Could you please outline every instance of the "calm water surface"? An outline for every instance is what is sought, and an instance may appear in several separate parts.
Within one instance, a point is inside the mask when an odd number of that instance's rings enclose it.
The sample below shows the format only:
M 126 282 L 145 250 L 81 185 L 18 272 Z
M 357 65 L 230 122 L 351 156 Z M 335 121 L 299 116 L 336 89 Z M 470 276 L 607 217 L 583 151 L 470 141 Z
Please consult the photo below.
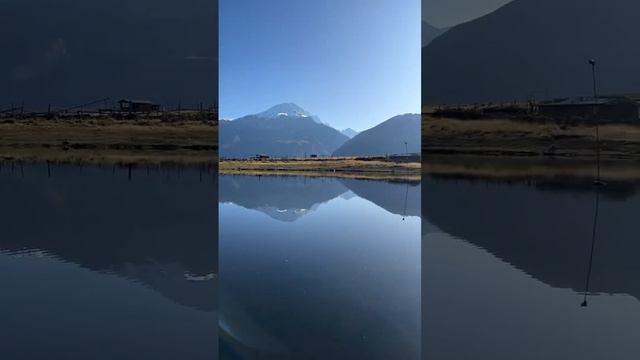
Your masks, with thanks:
M 587 181 L 572 179 L 545 181 L 505 182 L 426 177 L 423 181 L 423 328 L 423 359 L 640 359 L 640 202 L 639 184 L 613 182 L 599 192 Z M 595 242 L 592 237 L 597 199 L 598 213 Z
M 222 359 L 418 359 L 478 359 L 638 359 L 640 352 L 639 184 L 613 182 L 599 192 L 587 182 L 566 179 L 510 182 L 426 177 L 422 185 L 322 178 L 222 176 L 219 181 L 220 203 L 215 205 L 216 179 L 208 169 L 132 168 L 92 167 L 3 164 L 0 173 L 2 235 L 0 239 L 0 351 L 3 359 L 217 359 L 219 325 Z M 217 271 L 216 217 L 220 213 L 220 278 Z M 592 236 L 596 203 L 598 210 L 595 242 Z
M 0 247 L 0 359 L 217 359 L 217 302 L 216 285 L 217 261 L 216 182 L 212 168 L 132 168 L 4 164 L 0 169 L 1 226 Z
M 420 359 L 420 184 L 408 184 L 326 178 L 222 176 L 220 180 L 220 335 L 222 359 Z

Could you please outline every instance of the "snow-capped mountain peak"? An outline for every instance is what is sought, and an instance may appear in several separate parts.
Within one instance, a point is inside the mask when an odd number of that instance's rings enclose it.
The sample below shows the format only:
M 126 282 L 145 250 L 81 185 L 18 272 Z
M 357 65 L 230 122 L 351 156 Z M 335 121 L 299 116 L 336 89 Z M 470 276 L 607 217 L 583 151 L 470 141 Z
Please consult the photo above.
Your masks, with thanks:
M 272 107 L 265 111 L 255 115 L 263 118 L 276 118 L 281 116 L 298 117 L 312 117 L 313 115 L 294 103 L 284 103 Z
M 284 103 L 272 107 L 265 111 L 254 115 L 261 118 L 269 119 L 273 119 L 285 117 L 296 118 L 310 118 L 315 122 L 319 124 L 323 124 L 320 119 L 316 116 L 307 111 L 301 107 L 294 103 Z

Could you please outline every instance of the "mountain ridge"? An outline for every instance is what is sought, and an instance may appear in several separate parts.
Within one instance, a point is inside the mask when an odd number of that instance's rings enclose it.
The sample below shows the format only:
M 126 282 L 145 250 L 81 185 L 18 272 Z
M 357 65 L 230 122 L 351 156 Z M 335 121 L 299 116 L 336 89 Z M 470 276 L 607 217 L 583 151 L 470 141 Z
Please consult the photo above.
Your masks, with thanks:
M 102 2 L 97 0 L 75 1 L 7 0 L 0 3 L 0 31 L 8 35 L 0 37 L 0 45 L 5 51 L 0 61 L 0 110 L 22 101 L 28 110 L 46 110 L 49 104 L 55 107 L 69 107 L 108 97 L 113 101 L 128 97 L 149 100 L 166 105 L 187 107 L 196 106 L 202 102 L 208 105 L 217 103 L 218 95 L 217 78 L 218 52 L 217 2 L 194 0 L 179 2 L 168 0 L 147 0 Z
M 414 114 L 409 113 L 395 116 L 371 128 L 360 133 L 346 142 L 332 154 L 339 156 L 378 156 L 394 154 L 415 153 L 420 153 L 421 135 L 421 120 L 419 114 Z
M 422 75 L 423 103 L 432 104 L 527 100 L 533 98 L 547 98 L 591 94 L 591 69 L 587 61 L 593 57 L 597 62 L 598 88 L 600 93 L 622 93 L 637 92 L 640 81 L 640 69 L 636 66 L 640 61 L 640 50 L 634 45 L 640 26 L 634 14 L 640 13 L 640 3 L 630 0 L 615 0 L 605 3 L 595 0 L 515 0 L 489 14 L 454 27 L 440 36 L 422 49 Z
M 351 128 L 347 128 L 340 131 L 340 132 L 346 136 L 351 139 L 352 138 L 356 136 L 359 132 L 354 130 Z
M 422 47 L 427 45 L 450 29 L 450 27 L 440 28 L 436 27 L 432 25 L 426 21 L 422 21 L 421 34 L 422 32 Z
M 272 107 L 265 111 L 257 114 L 245 116 L 235 120 L 220 121 L 220 142 L 219 149 L 221 158 L 240 158 L 254 156 L 262 154 L 274 157 L 282 157 L 314 155 L 329 155 L 336 149 L 349 139 L 348 137 L 330 126 L 320 122 L 318 117 L 314 115 L 293 103 L 284 103 Z

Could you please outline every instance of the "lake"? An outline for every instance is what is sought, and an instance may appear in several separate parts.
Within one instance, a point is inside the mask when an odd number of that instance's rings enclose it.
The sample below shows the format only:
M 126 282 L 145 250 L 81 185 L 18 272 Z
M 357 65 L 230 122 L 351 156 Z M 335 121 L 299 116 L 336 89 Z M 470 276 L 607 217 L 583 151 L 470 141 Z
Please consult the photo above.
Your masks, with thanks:
M 225 175 L 219 178 L 220 250 L 220 346 L 222 359 L 420 359 L 420 292 L 421 280 L 420 199 L 421 187 L 419 183 L 395 183 L 319 177 L 235 176 Z
M 215 170 L 209 167 L 155 166 L 130 167 L 47 164 L 0 163 L 1 233 L 0 242 L 0 358 L 8 359 L 216 359 L 218 350 L 217 333 L 217 215 Z
M 609 182 L 605 188 L 595 188 L 590 180 L 568 176 L 531 179 L 487 179 L 459 176 L 427 176 L 423 176 L 423 261 L 422 315 L 423 359 L 636 359 L 640 357 L 640 243 L 639 238 L 640 182 Z
M 1 224 L 0 251 L 0 318 L 0 353 L 7 359 L 63 358 L 68 359 L 216 359 L 220 348 L 222 359 L 419 359 L 474 359 L 636 359 L 640 354 L 640 282 L 639 241 L 640 180 L 608 181 L 607 187 L 595 188 L 587 178 L 546 176 L 510 178 L 426 175 L 421 184 L 315 177 L 222 176 L 217 181 L 212 168 L 168 166 L 137 167 L 4 163 L 0 165 Z

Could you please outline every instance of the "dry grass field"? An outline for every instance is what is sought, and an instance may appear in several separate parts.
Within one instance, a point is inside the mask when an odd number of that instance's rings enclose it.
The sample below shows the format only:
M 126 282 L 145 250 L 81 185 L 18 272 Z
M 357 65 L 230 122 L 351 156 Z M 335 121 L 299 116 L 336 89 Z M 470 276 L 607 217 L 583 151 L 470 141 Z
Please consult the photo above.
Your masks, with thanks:
M 531 122 L 506 119 L 488 119 L 464 120 L 449 118 L 434 117 L 423 113 L 423 125 L 422 145 L 424 153 L 441 154 L 500 155 L 513 156 L 541 156 L 565 158 L 590 158 L 596 154 L 595 127 L 586 125 L 573 125 L 550 122 Z M 600 145 L 603 158 L 614 159 L 640 159 L 640 126 L 628 124 L 608 124 L 600 126 Z
M 279 175 L 296 175 L 341 177 L 365 179 L 388 180 L 419 181 L 420 176 L 421 164 L 417 162 L 401 162 L 389 161 L 382 158 L 365 159 L 361 158 L 344 157 L 339 158 L 297 159 L 240 160 L 224 160 L 219 163 L 220 174 Z
M 49 120 L 37 119 L 0 119 L 0 159 L 34 161 L 50 160 L 61 161 L 111 162 L 178 162 L 215 163 L 217 159 L 217 124 L 212 121 L 184 120 L 165 121 L 159 120 L 120 120 L 104 119 Z

